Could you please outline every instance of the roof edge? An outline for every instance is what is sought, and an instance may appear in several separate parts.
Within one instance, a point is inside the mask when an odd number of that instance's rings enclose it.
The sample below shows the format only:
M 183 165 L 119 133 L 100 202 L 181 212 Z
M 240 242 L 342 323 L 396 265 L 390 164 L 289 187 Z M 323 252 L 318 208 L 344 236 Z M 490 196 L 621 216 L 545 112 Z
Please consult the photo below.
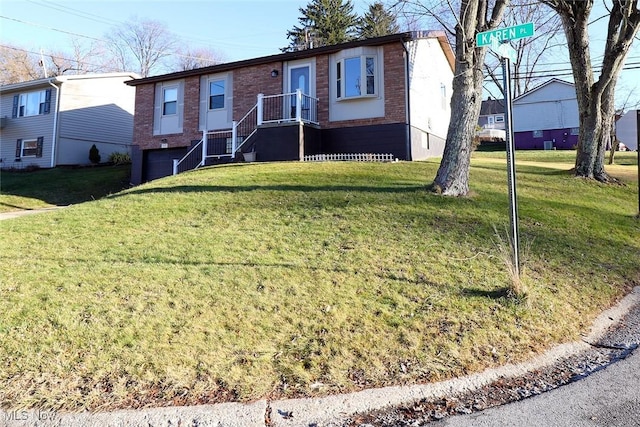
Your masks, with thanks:
M 333 53 L 338 51 L 355 47 L 366 46 L 376 46 L 396 42 L 405 42 L 413 40 L 431 38 L 438 38 L 438 39 L 453 70 L 454 62 L 452 63 L 449 55 L 453 58 L 453 53 L 444 32 L 440 31 L 414 31 L 412 32 L 404 32 L 373 38 L 352 41 L 344 43 L 316 48 L 289 52 L 225 63 L 189 70 L 175 72 L 133 80 L 125 83 L 131 86 L 135 86 L 143 84 L 152 83 L 189 77 L 228 71 L 245 67 L 250 66 L 308 58 L 320 54 Z M 443 44 L 447 45 L 449 50 L 448 54 Z

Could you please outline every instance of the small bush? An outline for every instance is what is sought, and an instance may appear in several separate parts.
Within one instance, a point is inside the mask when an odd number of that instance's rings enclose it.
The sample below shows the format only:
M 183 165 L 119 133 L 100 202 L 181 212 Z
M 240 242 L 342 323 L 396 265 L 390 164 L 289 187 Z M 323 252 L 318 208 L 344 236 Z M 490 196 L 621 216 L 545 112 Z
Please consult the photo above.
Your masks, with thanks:
M 96 164 L 100 163 L 101 157 L 99 153 L 99 151 L 95 144 L 93 144 L 89 152 L 89 159 L 91 163 Z
M 114 152 L 110 154 L 109 158 L 109 162 L 115 165 L 128 164 L 132 163 L 131 162 L 131 158 L 129 154 L 125 153 Z

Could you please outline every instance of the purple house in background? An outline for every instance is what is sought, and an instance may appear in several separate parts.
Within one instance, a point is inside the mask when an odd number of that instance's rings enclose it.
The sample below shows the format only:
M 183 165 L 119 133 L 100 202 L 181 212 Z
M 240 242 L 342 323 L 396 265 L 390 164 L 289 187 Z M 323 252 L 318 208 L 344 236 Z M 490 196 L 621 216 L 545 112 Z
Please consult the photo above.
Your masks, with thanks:
M 564 149 L 574 149 L 578 142 L 579 118 L 575 87 L 572 83 L 554 78 L 529 91 L 513 100 L 513 120 L 515 145 L 516 149 L 537 149 L 541 150 Z

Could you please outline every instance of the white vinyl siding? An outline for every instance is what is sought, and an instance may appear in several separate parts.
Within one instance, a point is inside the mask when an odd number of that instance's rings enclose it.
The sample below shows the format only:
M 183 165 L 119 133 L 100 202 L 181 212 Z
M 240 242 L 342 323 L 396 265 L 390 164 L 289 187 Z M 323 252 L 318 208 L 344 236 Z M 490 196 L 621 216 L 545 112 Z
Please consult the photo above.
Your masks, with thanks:
M 135 76 L 125 73 L 112 73 L 72 76 L 62 76 L 42 81 L 21 83 L 19 88 L 9 90 L 10 86 L 3 86 L 3 90 L 0 94 L 0 111 L 12 112 L 15 96 L 24 93 L 45 93 L 48 113 L 14 118 L 10 114 L 0 135 L 1 141 L 0 166 L 22 168 L 34 165 L 44 168 L 61 165 L 89 164 L 89 149 L 94 143 L 99 148 L 102 161 L 107 161 L 112 152 L 129 153 L 133 138 L 133 117 L 135 101 L 135 88 L 124 84 Z M 42 139 L 41 156 L 19 158 L 21 162 L 16 162 L 17 141 L 37 140 Z M 51 152 L 55 146 L 55 153 Z
M 132 78 L 126 76 L 78 79 L 68 80 L 62 84 L 58 131 L 57 163 L 62 165 L 75 164 L 89 164 L 88 151 L 94 143 L 99 150 L 102 162 L 108 161 L 109 155 L 114 152 L 128 153 L 133 139 L 133 118 L 135 102 L 135 87 L 128 86 L 124 82 Z
M 579 119 L 575 88 L 572 84 L 558 81 L 551 81 L 514 100 L 513 105 L 513 114 L 514 132 L 520 132 L 557 129 L 569 129 L 579 126 Z
M 450 116 L 450 103 L 452 91 L 452 79 L 453 73 L 438 40 L 429 38 L 414 40 L 407 43 L 408 55 L 410 59 L 409 70 L 409 97 L 410 123 L 411 127 L 428 134 L 431 141 L 434 135 L 442 139 L 446 138 Z M 392 78 L 401 78 L 399 75 Z M 427 149 L 424 143 L 422 148 Z
M 41 85 L 32 89 L 0 93 L 0 111 L 6 112 L 5 126 L 0 132 L 0 168 L 15 168 L 20 169 L 33 166 L 44 168 L 51 167 L 51 144 L 53 132 L 54 115 L 54 107 L 56 100 L 56 90 L 47 84 L 46 86 Z M 50 97 L 51 105 L 50 114 L 40 114 L 19 117 L 16 110 L 16 117 L 11 116 L 15 97 L 25 93 L 37 93 L 44 92 L 51 87 Z M 33 145 L 30 141 L 36 141 L 43 136 L 43 142 L 41 150 L 41 156 L 37 156 L 31 151 Z M 20 139 L 20 150 L 17 150 L 17 144 Z M 25 153 L 23 147 L 27 149 Z

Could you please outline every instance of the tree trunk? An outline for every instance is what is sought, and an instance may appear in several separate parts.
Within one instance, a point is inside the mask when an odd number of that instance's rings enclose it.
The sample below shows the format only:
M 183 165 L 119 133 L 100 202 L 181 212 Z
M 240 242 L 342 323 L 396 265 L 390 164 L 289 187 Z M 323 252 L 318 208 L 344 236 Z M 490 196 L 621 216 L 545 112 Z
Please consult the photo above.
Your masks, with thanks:
M 606 149 L 610 143 L 613 130 L 615 109 L 614 105 L 615 85 L 626 58 L 630 46 L 640 26 L 640 12 L 638 8 L 638 0 L 623 0 L 612 2 L 609 17 L 608 31 L 600 75 L 598 81 L 594 81 L 591 63 L 588 32 L 589 17 L 593 4 L 593 0 L 541 0 L 559 14 L 563 23 L 575 82 L 580 124 L 575 170 L 575 175 L 605 182 L 610 180 L 604 169 Z
M 451 196 L 466 196 L 469 191 L 469 175 L 470 159 L 472 151 L 472 141 L 475 134 L 482 100 L 478 94 L 482 92 L 482 73 L 480 68 L 470 69 L 466 64 L 458 63 L 456 69 L 456 75 L 453 82 L 453 90 L 451 102 L 451 113 L 446 142 L 442 160 L 434 181 L 434 188 L 438 193 Z
M 487 48 L 476 48 L 475 37 L 476 32 L 494 29 L 501 21 L 508 0 L 496 0 L 491 11 L 491 18 L 488 20 L 489 4 L 488 0 L 462 0 L 460 7 L 460 16 L 455 30 L 456 42 L 456 62 L 451 103 L 451 113 L 447 136 L 442 160 L 432 186 L 436 192 L 450 196 L 466 196 L 469 191 L 469 172 L 471 152 L 482 101 L 483 65 Z

